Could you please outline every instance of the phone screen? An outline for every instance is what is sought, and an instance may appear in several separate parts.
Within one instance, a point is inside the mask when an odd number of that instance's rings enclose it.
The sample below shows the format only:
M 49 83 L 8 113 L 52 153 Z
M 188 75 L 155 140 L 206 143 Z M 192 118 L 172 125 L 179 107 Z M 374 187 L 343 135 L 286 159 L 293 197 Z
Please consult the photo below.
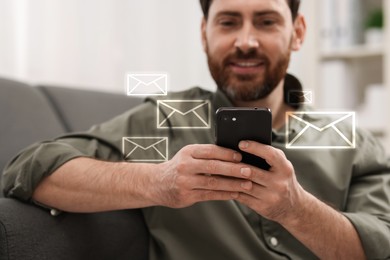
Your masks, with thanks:
M 242 108 L 231 107 L 227 108 L 221 108 L 216 111 L 216 143 L 217 145 L 235 150 L 241 153 L 243 157 L 242 162 L 263 169 L 268 170 L 270 167 L 265 160 L 257 156 L 241 151 L 238 147 L 239 142 L 242 140 L 250 140 L 270 145 L 272 140 L 272 115 L 270 109 L 266 108 Z

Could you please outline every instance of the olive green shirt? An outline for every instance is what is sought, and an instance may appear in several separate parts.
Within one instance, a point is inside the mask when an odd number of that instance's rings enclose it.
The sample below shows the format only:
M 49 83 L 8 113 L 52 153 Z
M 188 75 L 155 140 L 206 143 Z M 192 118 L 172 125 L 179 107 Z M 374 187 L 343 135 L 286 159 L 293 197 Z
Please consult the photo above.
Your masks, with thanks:
M 88 157 L 111 161 L 121 161 L 126 160 L 132 163 L 140 161 L 152 161 L 156 163 L 172 158 L 181 148 L 189 144 L 205 144 L 214 143 L 214 115 L 217 108 L 233 105 L 220 91 L 213 93 L 196 87 L 187 91 L 169 94 L 164 100 L 168 102 L 150 98 L 143 104 L 105 123 L 94 126 L 87 132 L 70 134 L 51 141 L 35 144 L 21 152 L 5 169 L 3 177 L 4 192 L 8 196 L 30 201 L 33 191 L 41 180 L 67 161 L 77 157 Z M 356 143 L 352 149 L 286 149 L 286 143 L 299 139 L 299 146 L 312 145 L 315 141 L 320 141 L 319 145 L 335 145 L 342 140 L 329 133 L 327 138 L 326 132 L 335 128 L 321 129 L 322 138 L 313 137 L 320 131 L 305 132 L 308 135 L 300 135 L 306 121 L 315 126 L 325 126 L 331 124 L 333 119 L 322 115 L 311 114 L 298 116 L 303 120 L 296 120 L 283 129 L 274 132 L 272 145 L 282 150 L 293 164 L 298 181 L 307 191 L 344 214 L 353 224 L 357 230 L 366 253 L 369 259 L 390 259 L 390 164 L 381 145 L 368 133 L 359 129 L 355 133 Z M 150 251 L 150 259 L 190 260 L 241 259 L 315 259 L 317 257 L 280 225 L 264 218 L 245 206 L 233 201 L 215 201 L 205 202 L 181 209 L 174 209 L 163 207 L 152 207 L 142 209 L 146 222 L 151 234 Z M 337 122 L 337 130 L 347 131 L 351 126 L 348 122 Z M 175 108 L 175 101 L 184 101 L 181 106 Z M 285 89 L 300 88 L 300 86 L 288 86 L 288 80 Z M 183 113 L 173 113 L 168 109 L 178 110 Z M 198 106 L 195 110 L 190 110 L 193 105 Z

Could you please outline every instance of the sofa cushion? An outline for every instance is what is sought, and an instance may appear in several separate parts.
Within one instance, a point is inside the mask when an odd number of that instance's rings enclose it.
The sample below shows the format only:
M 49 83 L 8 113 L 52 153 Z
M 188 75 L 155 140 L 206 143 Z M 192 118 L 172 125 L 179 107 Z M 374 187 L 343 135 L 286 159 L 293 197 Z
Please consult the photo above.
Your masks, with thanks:
M 76 260 L 93 259 L 135 259 L 139 260 L 148 259 L 148 250 L 149 236 L 140 210 L 127 210 L 88 214 L 70 214 L 64 213 L 56 217 L 51 216 L 48 211 L 12 199 L 0 198 L 0 260 L 11 260 L 72 259 Z
M 101 123 L 110 119 L 143 102 L 141 98 L 130 97 L 123 95 L 102 92 L 74 89 L 61 87 L 39 86 L 39 87 L 51 102 L 61 120 L 64 122 L 67 132 L 86 130 L 95 124 Z
M 35 142 L 51 138 L 62 134 L 65 130 L 63 125 L 54 112 L 44 96 L 38 89 L 22 83 L 5 79 L 0 79 L 0 147 L 0 173 L 5 165 L 12 157 L 16 155 L 18 151 Z

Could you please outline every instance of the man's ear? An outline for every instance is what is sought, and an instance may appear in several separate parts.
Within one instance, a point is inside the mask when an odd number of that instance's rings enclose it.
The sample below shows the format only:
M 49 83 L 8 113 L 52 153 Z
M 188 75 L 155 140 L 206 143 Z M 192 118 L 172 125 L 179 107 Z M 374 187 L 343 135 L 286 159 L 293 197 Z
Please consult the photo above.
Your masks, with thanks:
M 206 31 L 207 21 L 203 17 L 201 24 L 201 34 L 203 50 L 206 52 L 207 52 L 207 40 Z
M 292 42 L 292 49 L 293 51 L 297 51 L 300 50 L 305 39 L 306 33 L 306 22 L 304 16 L 300 14 L 299 13 L 295 20 L 293 26 L 294 26 L 294 30 Z

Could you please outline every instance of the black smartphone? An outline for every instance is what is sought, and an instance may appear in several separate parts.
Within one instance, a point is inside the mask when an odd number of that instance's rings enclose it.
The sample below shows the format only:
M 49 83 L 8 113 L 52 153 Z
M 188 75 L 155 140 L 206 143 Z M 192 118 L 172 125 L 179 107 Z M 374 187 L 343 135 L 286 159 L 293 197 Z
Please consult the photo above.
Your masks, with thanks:
M 216 114 L 216 143 L 217 145 L 235 150 L 241 153 L 243 157 L 242 162 L 249 164 L 262 169 L 268 170 L 270 167 L 265 160 L 257 156 L 241 151 L 238 147 L 239 142 L 242 140 L 250 140 L 265 144 L 270 145 L 272 140 L 272 114 L 269 108 L 248 108 L 226 107 L 217 109 Z

